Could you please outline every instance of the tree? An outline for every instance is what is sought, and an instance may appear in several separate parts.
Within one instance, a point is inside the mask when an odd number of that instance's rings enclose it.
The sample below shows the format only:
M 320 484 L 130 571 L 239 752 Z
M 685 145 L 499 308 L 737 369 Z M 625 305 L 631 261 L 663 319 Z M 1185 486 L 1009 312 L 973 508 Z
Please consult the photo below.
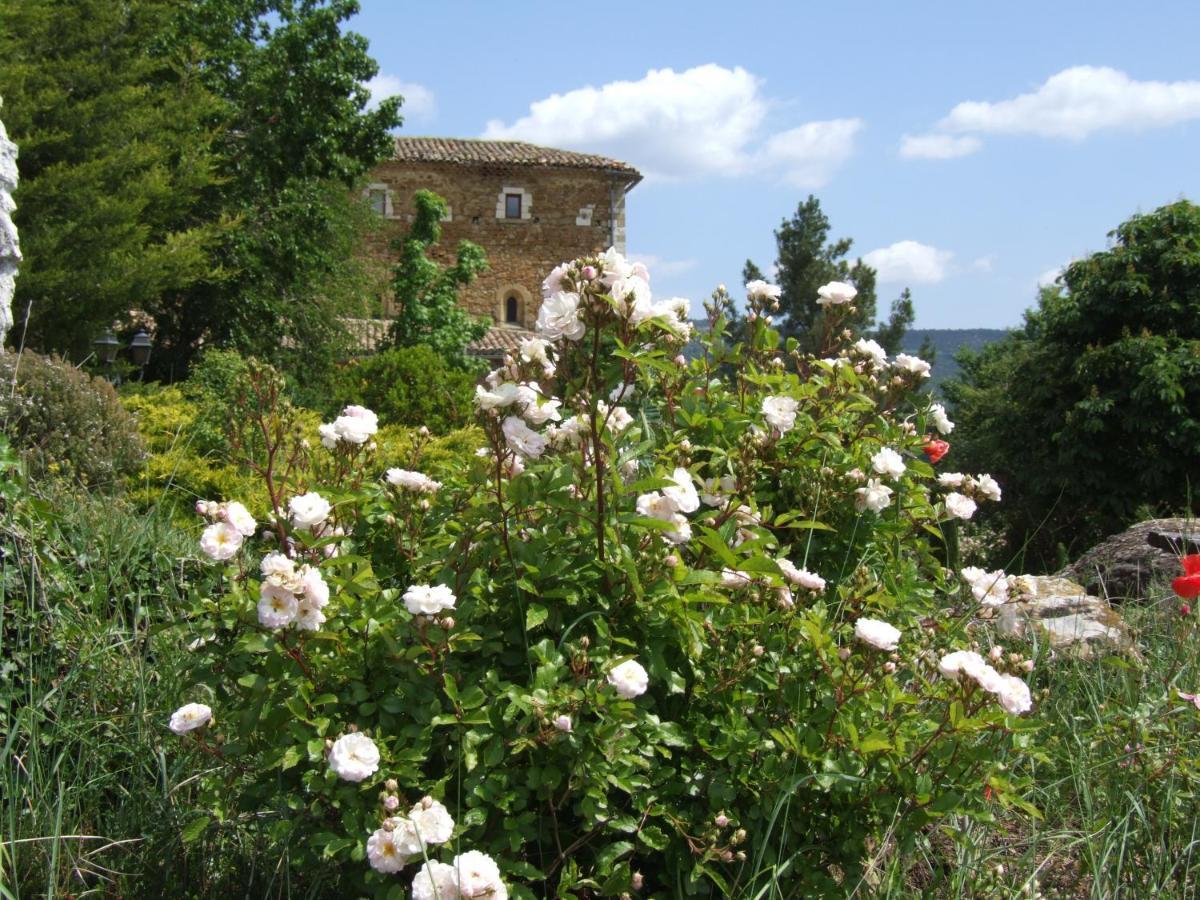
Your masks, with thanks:
M 853 241 L 845 237 L 829 243 L 830 223 L 815 196 L 810 195 L 797 209 L 793 217 L 784 220 L 775 232 L 777 247 L 777 282 L 782 289 L 780 330 L 783 335 L 797 338 L 805 350 L 818 351 L 822 342 L 824 318 L 822 309 L 817 303 L 817 289 L 831 281 L 845 281 L 854 285 L 858 292 L 854 302 L 855 312 L 848 322 L 853 331 L 875 338 L 891 353 L 896 350 L 905 331 L 913 323 L 914 315 L 910 292 L 906 289 L 892 304 L 889 321 L 872 334 L 877 307 L 875 270 L 858 259 L 852 262 L 847 258 Z M 748 259 L 742 274 L 747 281 L 763 277 L 760 268 Z
M 1059 285 L 1042 289 L 1037 308 L 1026 313 L 1023 327 L 978 353 L 962 356 L 960 378 L 943 386 L 957 424 L 955 450 L 962 468 L 990 471 L 1003 485 L 1006 500 L 999 509 L 1014 549 L 1028 540 L 1033 560 L 1049 568 L 1149 512 L 1200 511 L 1197 453 L 1200 435 L 1200 206 L 1182 201 L 1130 219 L 1110 233 L 1112 247 L 1068 266 Z
M 162 297 L 218 277 L 211 255 L 229 225 L 218 216 L 197 217 L 196 209 L 218 189 L 216 150 L 207 122 L 217 115 L 217 100 L 196 80 L 194 64 L 151 51 L 172 22 L 178 4 L 165 0 L 76 0 L 68 6 L 49 0 L 0 0 L 0 84 L 4 87 L 6 123 L 20 148 L 21 182 L 17 215 L 25 259 L 17 286 L 16 318 L 32 305 L 28 342 L 81 360 L 94 337 L 132 309 L 152 307 Z
M 135 311 L 154 318 L 153 374 L 181 376 L 200 347 L 225 346 L 290 364 L 292 372 L 315 372 L 327 367 L 345 331 L 338 320 L 367 294 L 365 272 L 353 255 L 367 221 L 365 206 L 351 194 L 351 187 L 391 149 L 390 130 L 399 123 L 397 97 L 370 111 L 364 82 L 378 71 L 362 37 L 342 28 L 359 7 L 353 0 L 126 0 L 0 0 L 0 80 L 8 95 L 6 120 L 22 148 L 22 187 L 19 213 L 27 260 L 18 287 L 18 303 L 32 301 L 31 342 L 80 357 L 97 331 Z
M 394 268 L 393 289 L 396 312 L 390 339 L 396 347 L 428 346 L 447 359 L 463 363 L 466 345 L 485 334 L 490 324 L 488 320 L 474 317 L 458 304 L 459 290 L 469 284 L 488 267 L 485 251 L 479 246 L 467 240 L 459 241 L 454 265 L 444 267 L 427 257 L 427 251 L 441 241 L 441 223 L 447 209 L 445 200 L 431 191 L 421 190 L 414 195 L 416 210 L 413 225 L 407 236 L 394 243 L 400 257 Z
M 301 377 L 320 374 L 350 341 L 339 317 L 359 310 L 369 291 L 369 277 L 354 252 L 370 222 L 364 205 L 349 190 L 376 163 L 392 151 L 391 129 L 399 124 L 399 98 L 389 98 L 370 111 L 364 83 L 378 71 L 363 37 L 342 28 L 359 7 L 355 0 L 210 0 L 188 6 L 178 21 L 174 44 L 201 55 L 203 84 L 222 102 L 218 146 L 222 189 L 206 216 L 232 218 L 237 224 L 215 255 L 226 277 L 201 284 L 178 296 L 166 296 L 156 313 L 163 361 L 184 368 L 202 345 L 227 346 L 280 363 Z

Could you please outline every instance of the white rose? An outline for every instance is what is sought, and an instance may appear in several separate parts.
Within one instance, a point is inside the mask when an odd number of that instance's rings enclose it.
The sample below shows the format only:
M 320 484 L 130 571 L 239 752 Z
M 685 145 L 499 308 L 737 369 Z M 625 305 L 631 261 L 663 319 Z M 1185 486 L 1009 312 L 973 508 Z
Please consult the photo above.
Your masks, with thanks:
M 304 602 L 314 605 L 319 609 L 324 608 L 328 603 L 330 595 L 330 590 L 318 568 L 308 565 L 303 565 L 298 572 L 299 586 L 304 596 Z
M 485 410 L 504 408 L 517 402 L 522 399 L 522 392 L 519 385 L 512 382 L 503 382 L 490 391 L 484 389 L 481 385 L 477 385 L 475 396 L 476 403 L 479 408 Z
M 896 650 L 901 635 L 901 631 L 888 623 L 879 620 L 868 618 L 861 618 L 856 621 L 855 628 L 855 637 L 859 640 L 881 650 L 890 651 Z
M 413 900 L 459 900 L 463 895 L 459 891 L 458 872 L 454 866 L 435 860 L 427 860 L 414 878 L 411 887 Z
M 257 605 L 259 623 L 268 628 L 283 628 L 295 621 L 298 611 L 298 601 L 291 590 L 264 581 L 260 588 L 260 599 Z
M 939 670 L 944 677 L 957 680 L 961 672 L 969 675 L 973 672 L 979 672 L 986 664 L 981 655 L 973 651 L 954 651 L 943 656 L 939 662 Z
M 913 374 L 921 378 L 926 378 L 930 377 L 931 367 L 929 363 L 918 357 L 902 353 L 896 355 L 893 364 L 894 368 Z
M 548 354 L 550 342 L 541 337 L 522 338 L 519 343 L 519 356 L 525 363 L 539 363 L 545 366 L 551 364 Z
M 887 366 L 887 356 L 886 352 L 877 342 L 867 339 L 860 339 L 853 345 L 853 349 L 861 355 L 869 358 L 875 367 L 881 369 Z
M 216 522 L 206 527 L 202 533 L 200 540 L 200 546 L 203 552 L 211 558 L 218 561 L 223 561 L 231 558 L 238 552 L 244 540 L 243 535 L 232 525 L 226 522 Z
M 610 287 L 609 293 L 615 302 L 618 311 L 628 317 L 632 323 L 636 325 L 653 315 L 652 297 L 649 285 L 644 278 L 631 274 L 625 277 L 614 280 Z
M 680 512 L 687 513 L 695 512 L 699 508 L 700 502 L 699 496 L 690 473 L 684 467 L 677 467 L 670 477 L 674 485 L 663 488 L 662 493 L 673 501 Z
M 556 717 L 553 722 L 555 728 L 560 731 L 566 733 L 570 733 L 574 727 L 570 716 L 564 714 Z
M 826 586 L 825 580 L 819 576 L 804 569 L 797 568 L 790 560 L 781 557 L 776 561 L 786 579 L 796 585 L 817 592 L 825 591 Z
M 378 747 L 370 738 L 360 732 L 351 732 L 337 739 L 329 753 L 329 766 L 336 775 L 346 781 L 360 782 L 374 774 L 379 769 L 380 755 Z
M 878 513 L 890 505 L 893 490 L 875 478 L 868 480 L 865 486 L 856 489 L 855 507 L 858 512 L 870 511 Z
M 310 492 L 292 498 L 289 502 L 289 509 L 291 520 L 296 527 L 312 530 L 321 525 L 327 518 L 331 510 L 331 504 L 318 494 L 314 492 Z
M 237 501 L 229 501 L 221 505 L 223 519 L 236 529 L 244 537 L 250 537 L 254 535 L 257 525 L 254 519 L 244 505 Z
M 759 299 L 769 301 L 773 301 L 778 300 L 781 296 L 781 287 L 761 280 L 752 280 L 745 285 L 747 296 L 750 300 Z
M 633 274 L 633 267 L 621 254 L 611 247 L 602 254 L 600 259 L 602 270 L 601 280 L 607 285 L 611 285 L 617 280 Z
M 358 445 L 366 443 L 378 430 L 378 419 L 375 413 L 370 410 L 360 406 L 347 406 L 343 411 L 342 415 L 336 418 L 333 424 L 335 430 L 340 439 L 349 443 Z
M 455 857 L 452 866 L 457 875 L 459 897 L 474 900 L 508 900 L 508 891 L 502 880 L 497 864 L 488 856 L 478 851 L 469 851 Z
M 285 587 L 289 589 L 298 588 L 298 576 L 294 561 L 279 551 L 272 551 L 265 555 L 260 564 L 260 571 L 265 581 L 277 586 Z
M 394 838 L 394 831 L 382 828 L 375 830 L 368 839 L 366 848 L 368 860 L 372 868 L 384 874 L 393 874 L 402 870 L 411 857 L 401 852 Z
M 386 479 L 389 484 L 410 491 L 420 493 L 434 493 L 443 485 L 420 472 L 396 468 L 389 468 L 386 473 Z
M 522 456 L 532 458 L 539 458 L 544 452 L 547 442 L 545 437 L 532 430 L 519 418 L 515 416 L 509 416 L 503 421 L 502 428 L 508 447 Z
M 752 576 L 745 572 L 728 568 L 723 568 L 720 574 L 720 582 L 722 587 L 729 589 L 739 589 L 747 587 L 752 583 Z
M 413 585 L 407 589 L 403 596 L 406 608 L 412 615 L 433 615 L 455 607 L 456 597 L 452 590 L 448 587 L 443 585 Z
M 1002 707 L 1010 714 L 1018 715 L 1028 711 L 1032 708 L 1032 698 L 1028 686 L 1023 680 L 1012 675 L 1001 675 L 994 691 Z
M 941 435 L 946 435 L 952 432 L 955 424 L 948 419 L 944 406 L 940 404 L 933 404 L 930 409 L 929 414 L 929 419 Z
M 324 423 L 319 426 L 318 431 L 322 445 L 327 449 L 332 449 L 336 447 L 339 437 L 338 428 L 332 423 Z
M 947 513 L 954 518 L 969 520 L 973 515 L 977 507 L 975 501 L 958 492 L 949 492 L 945 498 L 945 505 Z
M 636 385 L 632 383 L 622 383 L 614 388 L 609 394 L 609 400 L 614 403 L 618 403 L 627 400 L 632 399 L 636 394 Z
M 857 291 L 854 286 L 844 282 L 833 281 L 818 288 L 818 305 L 825 307 L 848 304 L 852 302 L 857 295 Z
M 543 297 L 547 298 L 562 289 L 562 283 L 565 276 L 571 269 L 572 263 L 568 262 L 563 262 L 551 270 L 542 283 L 542 289 Z
M 454 821 L 443 804 L 429 797 L 426 797 L 412 807 L 408 817 L 419 839 L 427 845 L 441 844 L 449 841 L 453 833 Z
M 564 338 L 574 341 L 580 340 L 584 336 L 585 326 L 578 315 L 579 296 L 573 293 L 558 291 L 545 299 L 539 310 L 535 326 L 537 331 L 553 342 Z
M 799 404 L 794 398 L 783 396 L 775 396 L 764 398 L 761 408 L 767 423 L 773 428 L 781 433 L 785 433 L 793 428 Z
M 298 629 L 314 632 L 320 630 L 321 625 L 325 623 L 327 619 L 320 606 L 305 600 L 297 603 L 296 613 L 294 623 Z
M 648 687 L 648 672 L 635 660 L 631 659 L 625 661 L 611 669 L 607 676 L 608 683 L 613 686 L 619 696 L 625 699 L 631 699 L 644 694 Z
M 984 474 L 974 477 L 974 488 L 981 494 L 988 499 L 997 502 L 1001 501 L 1001 489 L 998 483 L 988 474 Z
M 968 583 L 977 602 L 990 606 L 999 606 L 1008 601 L 1010 587 L 1009 580 L 1003 570 L 988 572 L 975 567 L 966 567 L 960 573 Z
M 966 476 L 961 473 L 943 473 L 938 475 L 937 480 L 939 485 L 943 487 L 957 488 L 963 486 Z
M 524 408 L 522 414 L 526 420 L 535 425 L 540 425 L 550 421 L 561 421 L 560 407 L 562 402 L 554 397 L 539 404 L 536 400 L 527 404 Z
M 885 447 L 876 453 L 872 458 L 872 468 L 878 474 L 896 479 L 902 476 L 906 468 L 903 459 L 897 451 Z
M 188 703 L 178 709 L 171 715 L 168 726 L 173 733 L 181 735 L 200 728 L 208 724 L 212 719 L 212 711 L 210 707 L 204 704 L 196 703 Z

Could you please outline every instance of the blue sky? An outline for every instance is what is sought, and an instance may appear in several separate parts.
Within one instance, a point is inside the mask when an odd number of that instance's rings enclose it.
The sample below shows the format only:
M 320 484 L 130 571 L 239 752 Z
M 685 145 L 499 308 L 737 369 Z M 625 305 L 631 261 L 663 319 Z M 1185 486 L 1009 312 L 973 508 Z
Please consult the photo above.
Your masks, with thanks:
M 1019 324 L 1023 310 L 1035 303 L 1037 284 L 1068 260 L 1106 247 L 1106 233 L 1131 215 L 1181 198 L 1200 199 L 1200 2 L 837 2 L 813 3 L 611 2 L 605 4 L 440 2 L 423 4 L 363 0 L 363 11 L 349 26 L 367 37 L 380 67 L 375 93 L 406 95 L 404 134 L 509 138 L 617 156 L 648 175 L 628 196 L 628 250 L 649 263 L 654 293 L 701 300 L 720 282 L 736 287 L 747 256 L 766 269 L 774 260 L 773 230 L 810 192 L 818 196 L 837 236 L 853 237 L 854 251 L 880 269 L 880 310 L 906 285 L 913 290 L 918 327 L 1005 327 Z

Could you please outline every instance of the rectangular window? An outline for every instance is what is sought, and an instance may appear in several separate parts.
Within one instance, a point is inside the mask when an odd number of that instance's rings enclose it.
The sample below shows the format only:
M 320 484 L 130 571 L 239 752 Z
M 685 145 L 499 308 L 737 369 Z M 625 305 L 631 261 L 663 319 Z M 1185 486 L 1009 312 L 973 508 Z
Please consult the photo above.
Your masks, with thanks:
M 368 193 L 369 203 L 373 211 L 382 217 L 386 215 L 387 197 L 387 193 L 385 189 L 370 189 Z
M 522 218 L 522 194 L 505 194 L 505 214 L 507 219 L 518 219 Z

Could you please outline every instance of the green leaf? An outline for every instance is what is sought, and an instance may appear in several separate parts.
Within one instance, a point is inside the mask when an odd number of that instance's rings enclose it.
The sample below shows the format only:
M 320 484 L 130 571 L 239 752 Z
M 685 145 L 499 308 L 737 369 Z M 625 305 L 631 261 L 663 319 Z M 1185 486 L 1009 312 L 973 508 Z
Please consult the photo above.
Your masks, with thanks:
M 638 834 L 639 840 L 647 846 L 656 851 L 663 851 L 667 848 L 669 841 L 667 834 L 660 828 L 654 825 L 650 825 L 643 828 Z
M 526 612 L 525 626 L 527 631 L 531 630 L 545 622 L 549 614 L 547 608 L 539 604 L 534 603 L 530 605 Z
M 182 840 L 185 844 L 193 843 L 199 839 L 207 828 L 211 820 L 210 816 L 201 816 L 193 820 L 181 829 L 180 835 Z

